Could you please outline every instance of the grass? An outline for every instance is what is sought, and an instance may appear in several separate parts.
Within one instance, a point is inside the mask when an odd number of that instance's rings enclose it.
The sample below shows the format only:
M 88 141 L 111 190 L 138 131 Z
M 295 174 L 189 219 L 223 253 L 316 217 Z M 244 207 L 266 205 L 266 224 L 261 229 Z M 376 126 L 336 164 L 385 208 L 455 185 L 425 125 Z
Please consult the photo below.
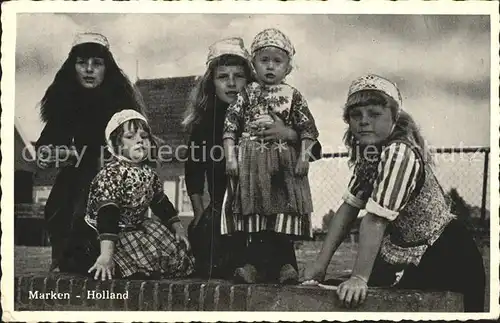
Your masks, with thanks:
M 51 248 L 47 247 L 15 246 L 15 263 L 16 275 L 38 274 L 46 273 L 50 266 Z M 356 248 L 355 244 L 343 243 L 333 258 L 328 269 L 328 276 L 332 277 L 342 275 L 348 273 L 351 269 L 354 263 Z M 317 252 L 321 247 L 321 241 L 304 242 L 296 251 L 297 259 L 299 264 L 299 268 L 303 270 L 306 264 L 309 263 L 315 259 Z

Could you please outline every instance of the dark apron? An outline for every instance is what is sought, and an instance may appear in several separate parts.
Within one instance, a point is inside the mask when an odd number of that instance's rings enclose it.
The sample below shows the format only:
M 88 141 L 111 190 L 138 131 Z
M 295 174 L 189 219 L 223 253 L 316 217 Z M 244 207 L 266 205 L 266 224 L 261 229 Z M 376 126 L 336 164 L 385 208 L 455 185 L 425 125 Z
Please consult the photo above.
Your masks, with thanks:
M 227 278 L 232 277 L 235 268 L 242 265 L 242 259 L 246 246 L 246 237 L 242 234 L 236 234 L 231 236 L 221 235 L 221 225 L 220 227 L 221 215 L 220 208 L 214 207 L 211 203 L 204 211 L 197 225 L 195 227 L 192 221 L 188 228 L 188 235 L 189 239 L 195 259 L 195 269 L 196 275 L 205 278 Z

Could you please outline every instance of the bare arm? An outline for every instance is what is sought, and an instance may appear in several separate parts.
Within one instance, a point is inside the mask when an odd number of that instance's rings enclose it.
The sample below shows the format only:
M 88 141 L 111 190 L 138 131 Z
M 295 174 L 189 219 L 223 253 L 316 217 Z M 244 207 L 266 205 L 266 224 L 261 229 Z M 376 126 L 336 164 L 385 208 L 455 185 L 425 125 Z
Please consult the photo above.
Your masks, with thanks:
M 114 268 L 113 255 L 115 246 L 115 242 L 112 240 L 102 239 L 100 243 L 100 247 L 101 251 L 100 255 L 94 264 L 88 271 L 90 273 L 95 270 L 94 279 L 98 280 L 101 275 L 101 280 L 112 279 L 114 274 Z
M 315 141 L 309 138 L 303 138 L 301 142 L 300 153 L 303 158 L 308 161 L 309 160 L 309 156 L 307 154 L 307 148 L 311 146 L 314 142 Z
M 101 252 L 94 264 L 88 271 L 89 273 L 95 270 L 94 279 L 99 279 L 100 275 L 102 280 L 111 279 L 114 274 L 114 267 L 113 256 L 115 245 L 115 241 L 118 239 L 120 211 L 116 205 L 106 205 L 108 206 L 101 207 L 97 216 L 97 229 L 99 233 L 100 245 L 100 250 Z
M 320 253 L 319 253 L 315 262 L 311 266 L 307 266 L 304 275 L 304 281 L 322 281 L 325 277 L 327 268 L 333 255 L 344 239 L 349 232 L 359 212 L 358 208 L 352 206 L 348 203 L 344 202 L 337 211 L 335 215 L 330 220 L 327 235 L 323 243 Z
M 357 258 L 350 279 L 340 284 L 337 289 L 337 293 L 340 301 L 344 303 L 346 307 L 354 307 L 364 302 L 367 295 L 368 285 L 368 281 L 372 271 L 375 260 L 379 250 L 384 233 L 388 223 L 388 220 L 368 212 L 361 222 L 360 233 L 360 240 Z
M 110 240 L 101 240 L 100 245 L 101 252 L 101 256 L 107 257 L 108 258 L 112 258 L 114 251 L 115 244 L 114 241 Z
M 301 142 L 300 152 L 296 167 L 295 174 L 299 176 L 303 176 L 307 175 L 309 167 L 309 156 L 307 147 L 309 147 L 314 142 L 312 139 L 308 138 L 303 138 Z
M 236 147 L 234 140 L 230 138 L 225 138 L 224 141 L 224 147 L 226 162 L 226 171 L 228 175 L 233 176 L 237 176 L 238 174 L 237 156 Z
M 352 206 L 345 202 L 340 207 L 336 213 L 330 220 L 328 228 L 328 232 L 317 260 L 320 265 L 326 269 L 333 255 L 342 242 L 350 231 L 351 228 L 359 213 L 359 209 Z
M 161 191 L 161 184 L 158 179 L 158 181 L 156 184 L 157 195 L 155 197 L 150 206 L 154 213 L 160 220 L 165 226 L 169 227 L 172 232 L 174 232 L 175 237 L 178 242 L 183 242 L 189 250 L 190 246 L 185 232 L 178 215 L 178 212 L 165 194 Z
M 224 142 L 224 146 L 225 158 L 228 160 L 232 160 L 236 159 L 235 148 L 235 143 L 233 139 L 227 138 L 225 138 L 223 144 Z
M 384 233 L 389 221 L 386 219 L 368 212 L 362 220 L 360 228 L 360 234 L 359 249 L 355 264 L 352 272 L 352 276 L 356 276 L 362 278 L 367 282 L 372 272 L 373 265 L 379 250 L 384 234 Z

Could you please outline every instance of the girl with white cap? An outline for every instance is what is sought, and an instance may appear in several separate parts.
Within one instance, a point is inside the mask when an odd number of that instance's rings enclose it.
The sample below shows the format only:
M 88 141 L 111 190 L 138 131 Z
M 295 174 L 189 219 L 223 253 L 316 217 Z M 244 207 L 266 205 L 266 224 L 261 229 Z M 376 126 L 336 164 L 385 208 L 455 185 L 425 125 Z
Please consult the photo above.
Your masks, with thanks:
M 124 110 L 115 114 L 110 120 L 105 130 L 105 135 L 109 151 L 113 157 L 99 172 L 91 184 L 85 221 L 98 232 L 100 243 L 100 254 L 89 272 L 95 271 L 94 278 L 105 280 L 115 277 L 142 279 L 168 277 L 184 277 L 190 275 L 194 268 L 194 259 L 189 252 L 189 243 L 176 211 L 163 190 L 163 186 L 156 172 L 150 165 L 155 162 L 155 144 L 151 131 L 144 116 L 133 110 Z M 161 221 L 147 217 L 148 207 Z
M 350 163 L 354 167 L 353 174 L 343 198 L 344 202 L 330 221 L 328 233 L 316 262 L 306 269 L 304 279 L 310 283 L 323 280 L 331 257 L 349 232 L 361 208 L 367 211 L 361 222 L 359 249 L 351 277 L 337 288 L 338 298 L 348 306 L 356 306 L 365 300 L 368 286 L 393 286 L 397 288 L 449 290 L 464 293 L 464 311 L 482 312 L 484 304 L 485 276 L 483 261 L 472 236 L 461 222 L 457 221 L 445 198 L 445 194 L 432 169 L 432 158 L 416 124 L 410 115 L 402 109 L 402 99 L 398 88 L 394 83 L 382 77 L 371 74 L 356 79 L 350 86 L 344 112 L 344 120 L 349 126 L 344 138 L 347 146 L 351 152 Z
M 242 38 L 232 37 L 219 40 L 210 46 L 206 62 L 206 70 L 203 76 L 199 78 L 191 93 L 186 112 L 186 117 L 183 123 L 189 133 L 189 142 L 190 150 L 185 165 L 185 179 L 187 191 L 192 204 L 194 218 L 188 229 L 189 237 L 196 260 L 196 275 L 205 278 L 228 278 L 232 276 L 239 257 L 243 253 L 246 246 L 246 240 L 244 236 L 221 237 L 220 212 L 227 183 L 224 156 L 222 146 L 222 133 L 224 117 L 229 103 L 233 102 L 237 94 L 252 76 L 248 53 L 244 47 Z M 205 190 L 205 182 L 209 197 L 208 203 L 204 200 Z
M 37 162 L 40 168 L 58 167 L 59 171 L 45 207 L 45 215 L 52 251 L 51 271 L 57 269 L 67 272 L 78 272 L 85 273 L 93 256 L 89 253 L 92 248 L 91 233 L 83 220 L 89 184 L 101 166 L 101 149 L 105 146 L 104 129 L 111 116 L 125 107 L 142 112 L 144 106 L 140 95 L 116 63 L 110 50 L 110 45 L 106 37 L 97 33 L 83 33 L 76 36 L 68 56 L 41 100 L 41 119 L 46 123 L 36 144 L 37 153 Z M 66 164 L 61 160 L 63 153 Z
M 264 29 L 254 39 L 251 47 L 252 53 L 252 61 L 257 80 L 247 85 L 238 95 L 235 102 L 230 105 L 226 114 L 223 137 L 226 156 L 226 168 L 229 175 L 235 179 L 232 189 L 235 198 L 227 203 L 226 213 L 231 215 L 232 221 L 226 221 L 226 226 L 222 228 L 227 232 L 243 231 L 270 242 L 265 245 L 275 261 L 265 264 L 250 260 L 242 267 L 237 269 L 237 274 L 243 282 L 252 283 L 258 281 L 263 272 L 268 272 L 268 277 L 282 283 L 295 283 L 298 279 L 298 269 L 296 264 L 287 262 L 283 251 L 291 243 L 289 239 L 307 239 L 312 236 L 310 215 L 313 210 L 311 194 L 307 175 L 311 156 L 310 149 L 317 140 L 319 134 L 314 119 L 302 94 L 296 89 L 284 82 L 285 77 L 292 71 L 291 60 L 295 53 L 295 49 L 287 36 L 277 29 Z M 279 117 L 285 124 L 296 132 L 300 144 L 290 144 L 278 139 L 266 143 L 258 136 L 263 128 L 276 122 L 275 116 Z
M 241 38 L 232 37 L 219 40 L 210 46 L 206 64 L 206 72 L 197 82 L 191 94 L 184 123 L 190 135 L 189 140 L 190 151 L 185 164 L 185 178 L 187 191 L 192 203 L 194 218 L 188 229 L 190 240 L 196 260 L 196 275 L 204 277 L 231 277 L 234 273 L 235 267 L 243 265 L 250 258 L 265 258 L 262 252 L 252 252 L 254 245 L 269 249 L 255 237 L 249 244 L 247 232 L 232 232 L 221 236 L 221 211 L 227 183 L 222 135 L 225 116 L 228 106 L 236 100 L 237 95 L 249 82 L 253 81 L 251 58 L 247 51 Z M 265 130 L 259 134 L 263 140 L 275 140 L 294 141 L 298 138 L 296 132 L 277 118 L 275 122 L 266 126 Z M 296 264 L 293 245 L 289 243 L 282 250 L 287 262 Z M 234 220 L 229 216 L 222 219 L 222 227 Z M 208 206 L 203 197 L 206 189 L 209 194 Z

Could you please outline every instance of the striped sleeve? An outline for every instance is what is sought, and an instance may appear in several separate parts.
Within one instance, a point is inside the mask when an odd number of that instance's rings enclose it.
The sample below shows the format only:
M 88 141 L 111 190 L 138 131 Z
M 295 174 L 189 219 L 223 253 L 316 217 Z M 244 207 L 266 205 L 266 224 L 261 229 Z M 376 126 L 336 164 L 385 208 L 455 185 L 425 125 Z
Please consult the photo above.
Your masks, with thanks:
M 364 191 L 362 184 L 361 186 L 361 181 L 358 177 L 356 172 L 354 172 L 349 182 L 347 191 L 344 193 L 343 198 L 344 201 L 352 206 L 360 209 L 364 209 L 367 201 L 368 197 L 366 193 L 370 193 Z
M 403 143 L 393 143 L 382 152 L 381 159 L 378 168 L 378 173 L 371 196 L 366 205 L 366 211 L 377 215 L 386 218 L 391 221 L 395 219 L 410 197 L 416 186 L 419 173 L 423 170 L 417 157 L 410 147 Z

